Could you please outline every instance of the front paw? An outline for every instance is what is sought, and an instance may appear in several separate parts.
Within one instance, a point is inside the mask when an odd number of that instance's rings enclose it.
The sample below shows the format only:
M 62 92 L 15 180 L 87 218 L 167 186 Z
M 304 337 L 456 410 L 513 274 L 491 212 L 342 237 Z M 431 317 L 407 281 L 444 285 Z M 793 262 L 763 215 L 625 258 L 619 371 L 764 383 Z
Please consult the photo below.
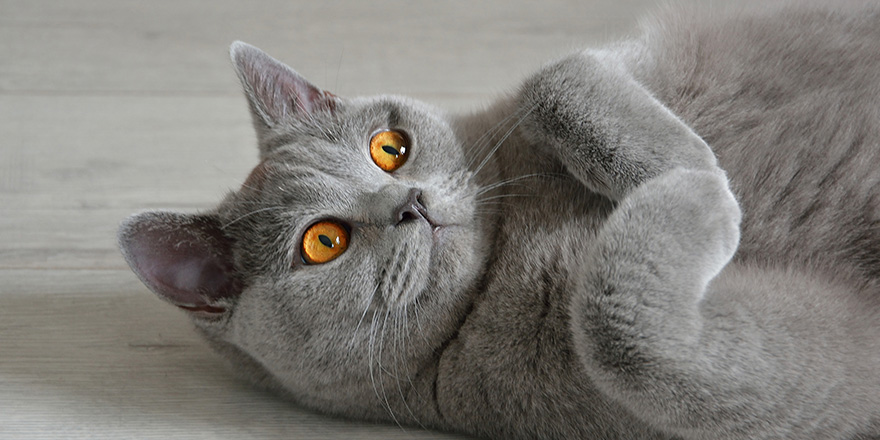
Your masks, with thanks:
M 621 205 L 618 209 L 628 211 L 631 219 L 643 227 L 642 233 L 650 235 L 645 238 L 665 249 L 657 251 L 666 255 L 662 259 L 677 267 L 674 271 L 683 274 L 703 287 L 722 270 L 735 254 L 740 238 L 741 209 L 729 188 L 727 179 L 722 170 L 708 171 L 677 168 L 647 182 L 636 190 Z
M 526 134 L 562 161 L 573 175 L 581 180 L 590 188 L 615 200 L 619 200 L 640 184 L 673 168 L 712 169 L 717 165 L 713 153 L 699 137 L 631 77 L 624 66 L 612 56 L 588 51 L 568 57 L 545 68 L 525 82 L 520 92 L 520 107 L 529 114 L 524 123 Z

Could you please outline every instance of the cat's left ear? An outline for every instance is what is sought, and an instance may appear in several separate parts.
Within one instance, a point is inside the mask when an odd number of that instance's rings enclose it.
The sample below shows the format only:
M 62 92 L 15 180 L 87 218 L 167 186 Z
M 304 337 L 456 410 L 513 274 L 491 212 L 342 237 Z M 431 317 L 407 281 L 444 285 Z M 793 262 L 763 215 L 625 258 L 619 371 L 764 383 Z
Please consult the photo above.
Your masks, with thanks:
M 263 131 L 296 122 L 309 122 L 333 113 L 339 98 L 316 87 L 288 66 L 276 60 L 257 48 L 237 40 L 230 46 L 230 55 L 250 105 L 258 135 L 263 136 Z
M 233 264 L 232 246 L 233 241 L 225 235 L 217 217 L 212 215 L 186 214 L 171 212 L 146 212 L 129 217 L 121 226 L 118 233 L 119 246 L 128 264 L 146 286 L 161 298 L 199 317 L 219 316 L 225 312 L 231 299 L 241 294 L 242 285 Z

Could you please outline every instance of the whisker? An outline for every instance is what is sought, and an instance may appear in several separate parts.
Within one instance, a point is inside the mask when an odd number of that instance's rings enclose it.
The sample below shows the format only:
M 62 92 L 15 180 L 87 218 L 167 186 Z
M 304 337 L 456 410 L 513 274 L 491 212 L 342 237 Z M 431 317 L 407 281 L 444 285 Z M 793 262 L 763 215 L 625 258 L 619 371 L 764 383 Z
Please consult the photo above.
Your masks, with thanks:
M 379 344 L 378 348 L 379 352 L 377 358 L 377 364 L 379 368 L 380 373 L 383 372 L 389 376 L 394 377 L 393 373 L 384 366 L 382 364 L 382 351 L 385 347 L 385 340 L 388 330 L 388 319 L 391 315 L 391 311 L 389 308 L 386 312 L 384 320 L 381 327 L 381 331 L 379 340 Z
M 489 201 L 506 198 L 521 197 L 535 197 L 538 195 L 532 194 L 501 194 L 499 195 L 490 196 L 480 200 L 481 204 L 483 202 Z
M 378 283 L 375 288 L 371 294 L 368 302 L 361 317 L 358 322 L 354 331 L 352 339 L 349 344 L 349 352 L 353 350 L 359 329 L 377 293 L 379 288 Z
M 394 375 L 382 365 L 382 353 L 385 341 L 385 336 L 387 329 L 387 324 L 388 318 L 391 312 L 390 308 L 386 313 L 381 329 L 378 351 L 376 359 L 379 373 L 383 372 L 392 377 L 394 377 Z M 384 402 L 385 407 L 392 419 L 402 430 L 404 428 L 397 418 L 390 404 L 385 386 L 384 380 L 380 380 L 380 384 L 382 395 L 382 399 Z
M 414 306 L 413 313 L 416 323 L 417 328 L 422 339 L 426 343 L 428 342 L 424 334 L 424 330 L 422 326 L 421 321 L 419 318 L 419 314 L 418 312 L 422 305 L 419 302 L 419 297 L 417 296 L 414 300 Z
M 372 386 L 378 400 L 382 400 L 381 399 L 375 377 L 373 357 L 377 323 L 378 321 L 378 314 L 374 314 L 371 320 L 368 343 L 368 366 L 369 374 Z
M 502 186 L 530 178 L 550 176 L 552 174 L 544 173 L 534 173 L 511 178 L 502 180 L 486 186 L 480 188 L 472 195 L 476 197 L 485 193 L 493 190 Z
M 516 205 L 510 203 L 506 203 L 502 201 L 493 201 L 489 203 L 485 203 L 485 205 L 492 205 L 490 206 L 480 206 L 475 210 L 475 214 L 496 214 L 502 211 L 500 208 L 503 207 L 516 207 Z M 483 219 L 489 220 L 492 218 L 484 218 Z
M 475 176 L 479 173 L 488 162 L 491 157 L 497 152 L 500 147 L 509 137 L 513 132 L 532 112 L 536 107 L 537 104 L 529 108 L 522 117 L 519 118 L 516 122 L 504 135 L 496 144 L 494 148 L 490 152 L 483 160 L 473 173 Z
M 374 314 L 371 324 L 369 348 L 368 349 L 368 365 L 371 382 L 374 392 L 378 400 L 383 403 L 386 410 L 394 421 L 400 426 L 388 401 L 384 386 L 384 382 L 381 377 L 382 368 L 381 365 L 381 353 L 382 337 L 379 338 L 379 348 L 375 346 L 378 332 L 385 332 L 379 328 L 380 319 L 378 314 Z M 377 384 L 376 375 L 379 374 L 379 381 L 382 382 Z M 378 365 L 378 371 L 374 370 L 374 365 Z M 386 312 L 386 321 L 388 316 Z M 384 327 L 384 321 L 381 326 Z
M 519 114 L 524 109 L 518 109 L 511 113 L 495 124 L 476 140 L 471 147 L 472 155 L 466 165 L 467 170 L 473 165 L 473 161 L 483 153 L 483 149 L 490 144 L 489 141 L 492 135 L 496 134 L 505 124 Z
M 402 312 L 398 315 L 397 324 L 400 324 L 400 317 L 402 317 L 402 326 L 398 325 L 399 329 L 399 336 L 396 342 L 399 342 L 400 347 L 396 351 L 405 361 L 407 357 L 406 337 L 409 329 L 408 324 L 408 307 L 405 303 Z M 427 429 L 420 421 L 414 413 L 408 403 L 406 397 L 403 392 L 400 379 L 400 372 L 398 371 L 397 387 L 405 408 L 414 422 L 424 429 Z M 402 366 L 405 370 L 403 375 L 406 381 L 409 385 L 409 390 L 415 391 L 418 396 L 418 391 L 413 383 L 408 366 L 398 359 L 397 365 Z

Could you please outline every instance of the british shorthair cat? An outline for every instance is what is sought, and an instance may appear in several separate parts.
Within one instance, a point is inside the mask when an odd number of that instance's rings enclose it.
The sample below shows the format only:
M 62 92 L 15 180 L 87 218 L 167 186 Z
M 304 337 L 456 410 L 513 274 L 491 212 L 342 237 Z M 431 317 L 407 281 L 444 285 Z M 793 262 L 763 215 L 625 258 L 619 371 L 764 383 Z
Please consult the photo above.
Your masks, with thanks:
M 880 8 L 876 3 L 828 6 L 782 6 L 725 16 L 673 10 L 646 24 L 642 37 L 570 55 L 547 65 L 485 110 L 455 116 L 405 97 L 342 98 L 319 89 L 285 65 L 246 43 L 233 43 L 230 54 L 249 103 L 258 138 L 260 162 L 240 188 L 207 213 L 145 212 L 125 220 L 118 235 L 122 252 L 135 273 L 156 295 L 186 311 L 205 338 L 243 377 L 307 406 L 331 414 L 468 433 L 494 439 L 880 439 L 880 48 Z

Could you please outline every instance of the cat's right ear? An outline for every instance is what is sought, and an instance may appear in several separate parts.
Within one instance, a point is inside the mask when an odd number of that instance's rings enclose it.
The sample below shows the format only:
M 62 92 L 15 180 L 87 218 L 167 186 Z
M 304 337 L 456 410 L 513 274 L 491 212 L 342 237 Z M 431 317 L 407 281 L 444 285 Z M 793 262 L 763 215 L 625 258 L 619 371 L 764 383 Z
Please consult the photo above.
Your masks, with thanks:
M 241 294 L 242 285 L 233 264 L 232 240 L 223 233 L 219 220 L 214 215 L 185 214 L 170 212 L 146 212 L 131 216 L 121 225 L 118 234 L 119 246 L 128 264 L 146 286 L 161 298 L 199 317 L 214 317 L 222 315 L 230 304 L 229 300 Z
M 230 46 L 230 55 L 250 105 L 255 125 L 259 136 L 263 136 L 263 131 L 292 123 L 313 121 L 324 115 L 332 114 L 339 99 L 335 95 L 323 91 L 312 84 L 288 66 L 271 57 L 259 49 L 237 40 Z

